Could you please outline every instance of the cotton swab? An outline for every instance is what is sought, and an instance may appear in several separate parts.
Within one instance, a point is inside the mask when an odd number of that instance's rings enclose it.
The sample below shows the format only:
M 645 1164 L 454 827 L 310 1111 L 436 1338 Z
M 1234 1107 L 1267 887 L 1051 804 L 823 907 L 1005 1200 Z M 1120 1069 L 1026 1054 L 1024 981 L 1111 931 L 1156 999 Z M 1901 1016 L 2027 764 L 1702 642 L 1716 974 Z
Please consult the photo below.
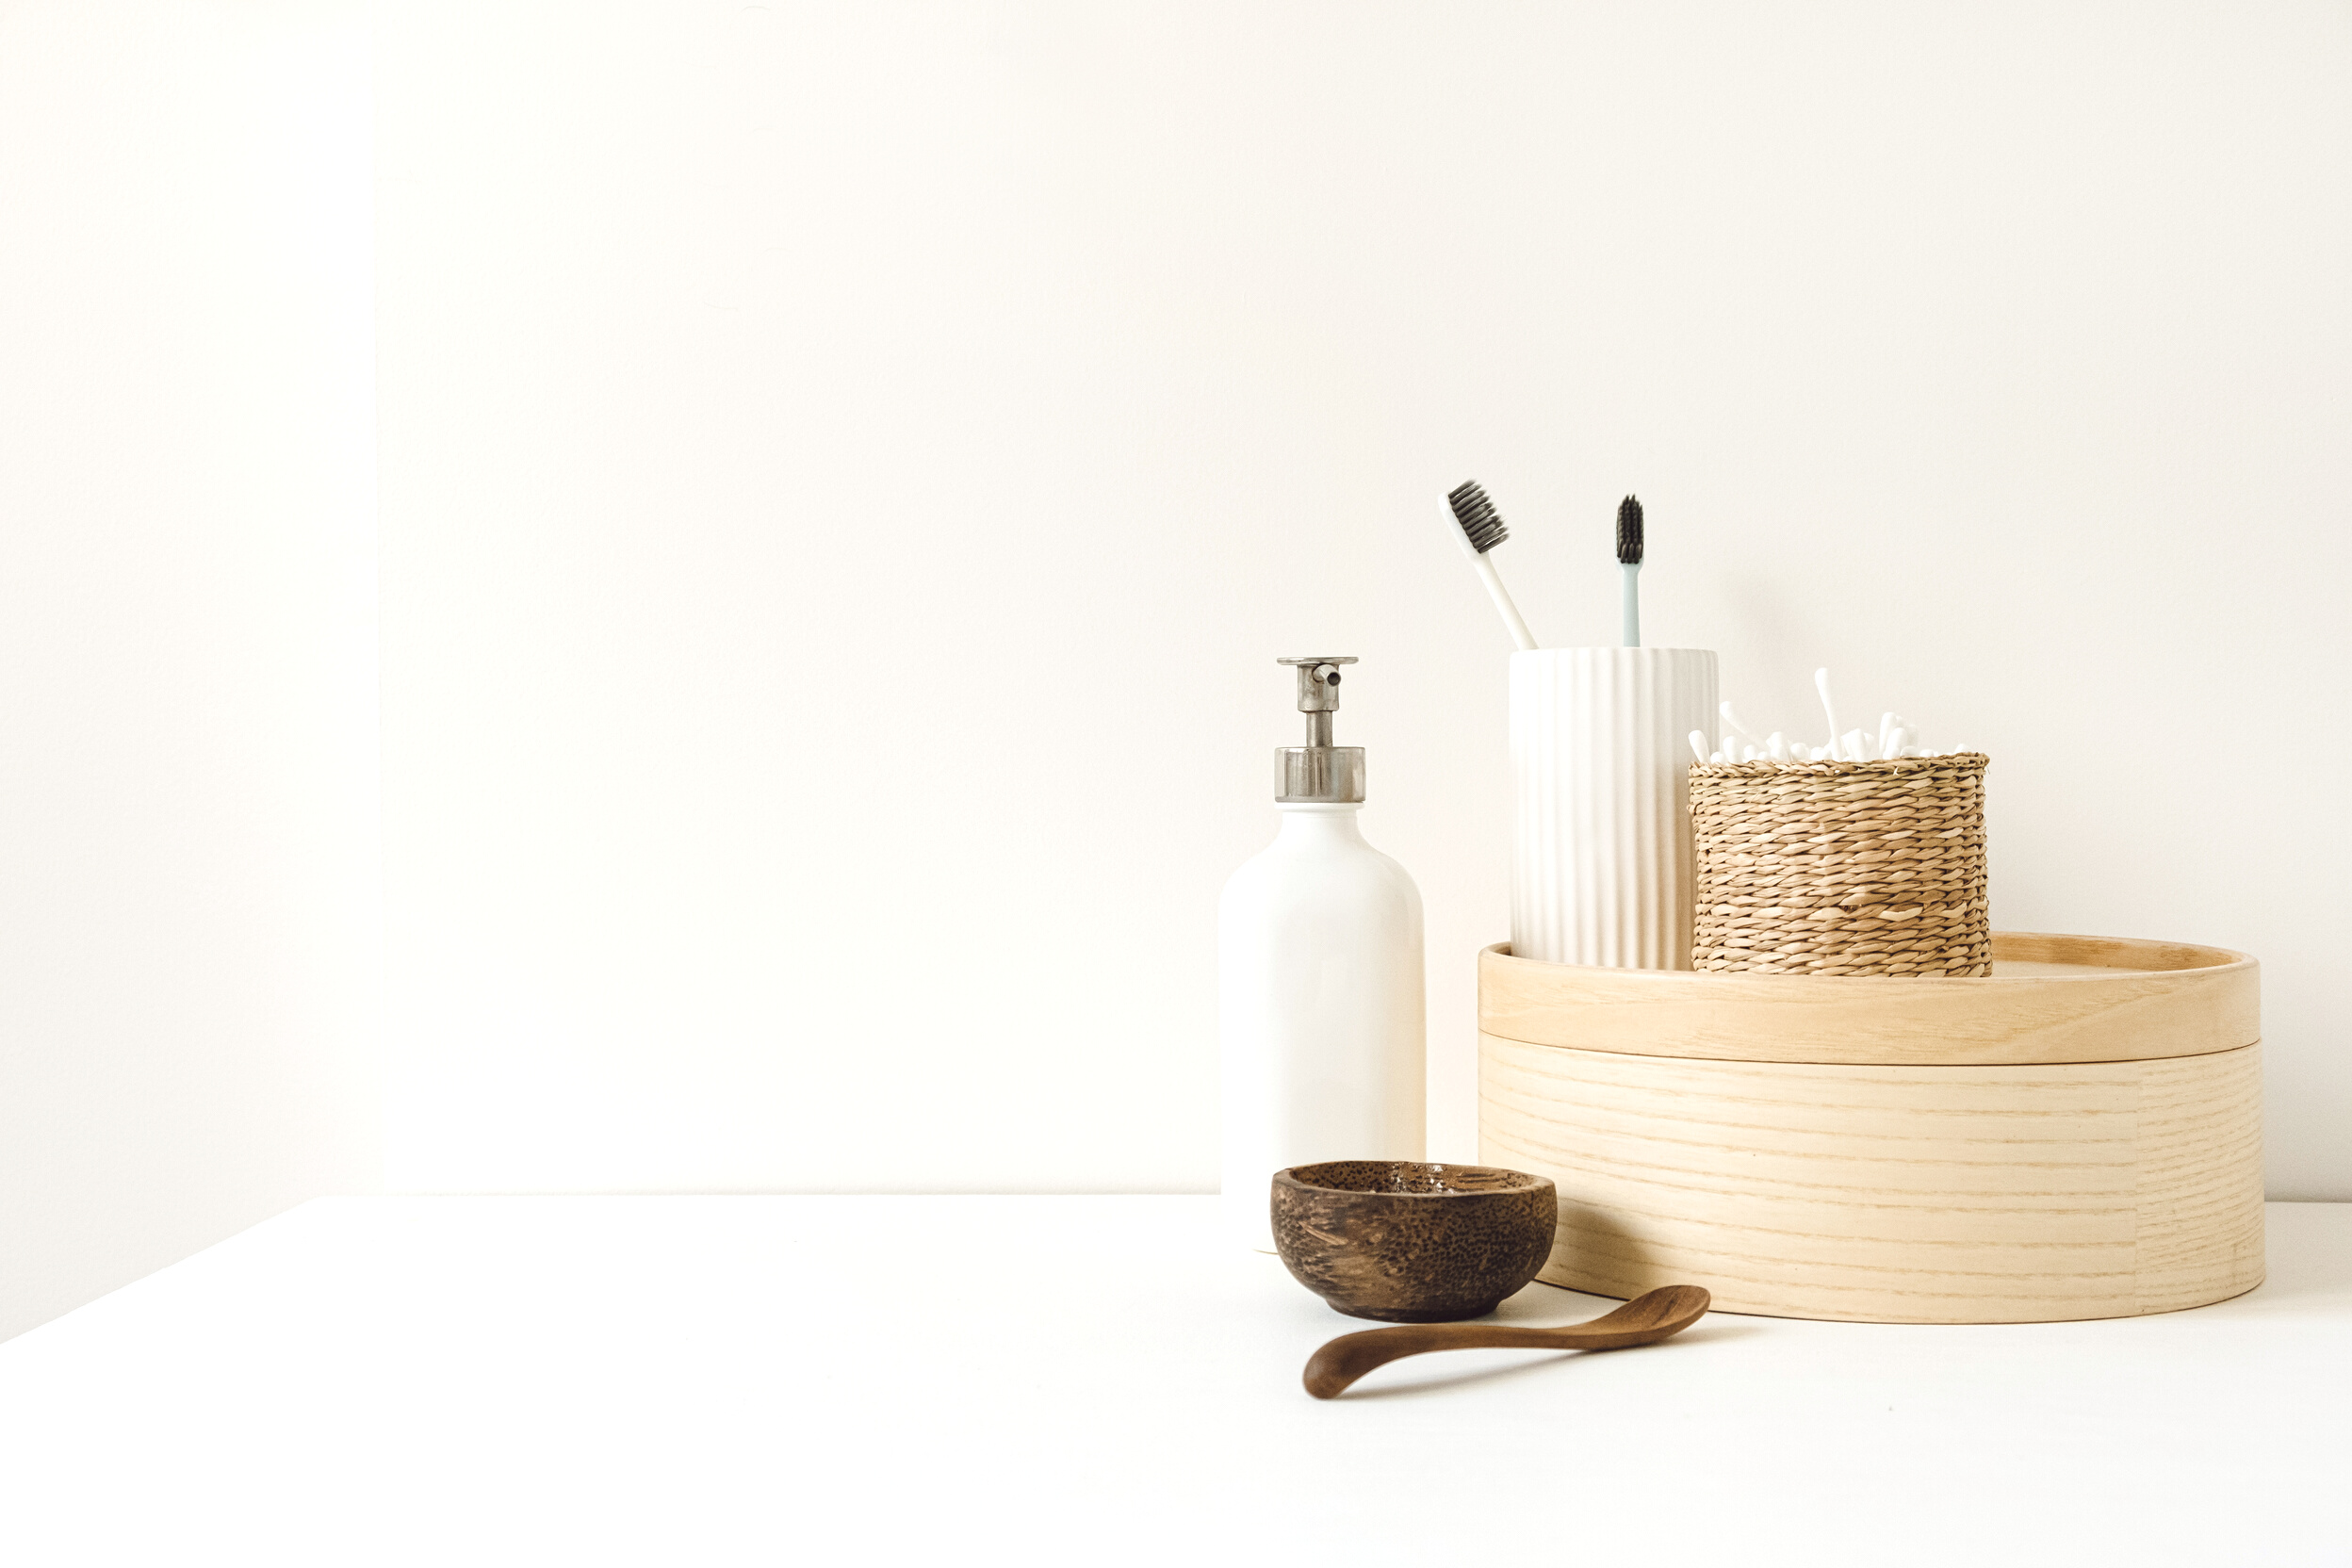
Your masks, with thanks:
M 1709 762 L 1709 754 L 1705 734 L 1701 731 L 1695 729 L 1689 732 L 1688 741 L 1697 761 L 1702 764 Z
M 1815 683 L 1828 719 L 1830 739 L 1828 750 L 1833 760 L 1836 753 L 1839 728 L 1830 690 L 1829 673 L 1826 667 L 1817 668 L 1815 675 Z
M 1783 731 L 1773 731 L 1759 744 L 1740 744 L 1734 734 L 1756 739 L 1740 721 L 1730 701 L 1719 702 L 1719 713 L 1726 726 L 1720 749 L 1710 754 L 1710 762 L 1768 761 L 1786 763 L 1860 762 L 1967 755 L 1968 747 L 1929 748 L 1917 727 L 1900 711 L 1888 710 L 1881 714 L 1875 735 L 1862 728 L 1837 730 L 1837 710 L 1827 667 L 1816 670 L 1814 684 L 1833 730 L 1827 744 L 1814 745 L 1789 739 Z M 1708 738 L 1694 730 L 1691 737 L 1694 753 Z

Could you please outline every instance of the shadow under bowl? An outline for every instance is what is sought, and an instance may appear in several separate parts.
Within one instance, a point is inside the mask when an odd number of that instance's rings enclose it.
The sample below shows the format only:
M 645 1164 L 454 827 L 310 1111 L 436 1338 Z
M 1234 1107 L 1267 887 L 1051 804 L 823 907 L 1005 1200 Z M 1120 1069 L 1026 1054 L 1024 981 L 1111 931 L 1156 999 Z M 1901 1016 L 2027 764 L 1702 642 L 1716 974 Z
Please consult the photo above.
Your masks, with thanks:
M 1558 1218 L 1556 1186 L 1547 1178 L 1496 1168 L 1399 1161 L 1338 1161 L 1289 1168 L 1271 1178 L 1271 1217 L 1278 1253 L 1294 1276 L 1342 1314 L 1391 1322 L 1420 1323 L 1452 1321 L 1486 1315 L 1533 1278 L 1549 1256 Z

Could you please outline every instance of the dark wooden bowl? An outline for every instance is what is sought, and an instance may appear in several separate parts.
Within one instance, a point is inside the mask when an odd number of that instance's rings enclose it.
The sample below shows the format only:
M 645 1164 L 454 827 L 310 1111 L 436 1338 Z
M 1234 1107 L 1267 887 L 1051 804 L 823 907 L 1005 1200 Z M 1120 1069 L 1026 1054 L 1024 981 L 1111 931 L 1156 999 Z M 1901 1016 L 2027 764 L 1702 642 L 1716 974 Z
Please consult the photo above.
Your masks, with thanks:
M 1549 1255 L 1558 1217 L 1555 1184 L 1547 1178 L 1496 1168 L 1394 1161 L 1341 1161 L 1290 1168 L 1272 1177 L 1271 1214 L 1278 1252 L 1294 1276 L 1342 1314 L 1392 1322 L 1422 1324 L 1483 1316 L 1533 1278 Z

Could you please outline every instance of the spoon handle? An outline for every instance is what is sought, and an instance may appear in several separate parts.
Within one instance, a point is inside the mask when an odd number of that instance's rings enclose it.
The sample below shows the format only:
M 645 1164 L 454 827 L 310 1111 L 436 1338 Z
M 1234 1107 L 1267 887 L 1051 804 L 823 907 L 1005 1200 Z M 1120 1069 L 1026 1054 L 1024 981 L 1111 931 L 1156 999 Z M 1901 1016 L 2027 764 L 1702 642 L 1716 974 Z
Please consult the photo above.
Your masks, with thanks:
M 1307 1392 L 1317 1398 L 1331 1398 L 1371 1370 L 1401 1358 L 1431 1351 L 1484 1348 L 1569 1350 L 1601 1350 L 1630 1348 L 1658 1342 L 1681 1331 L 1704 1314 L 1705 1294 L 1697 1291 L 1698 1310 L 1664 1320 L 1611 1326 L 1609 1318 L 1625 1316 L 1624 1308 L 1588 1325 L 1560 1328 L 1527 1328 L 1488 1323 L 1452 1323 L 1394 1326 L 1341 1335 L 1320 1348 L 1308 1362 L 1301 1378 Z

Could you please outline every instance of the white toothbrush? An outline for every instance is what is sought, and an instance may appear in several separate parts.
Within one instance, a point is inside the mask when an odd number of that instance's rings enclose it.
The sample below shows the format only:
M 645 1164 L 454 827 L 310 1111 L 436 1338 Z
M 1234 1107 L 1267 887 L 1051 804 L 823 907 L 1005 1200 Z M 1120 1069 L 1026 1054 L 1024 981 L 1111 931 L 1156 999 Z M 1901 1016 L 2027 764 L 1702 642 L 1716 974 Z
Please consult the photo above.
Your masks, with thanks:
M 1518 649 L 1532 652 L 1539 645 L 1505 588 L 1494 566 L 1486 554 L 1508 537 L 1507 528 L 1482 488 L 1474 482 L 1465 482 L 1446 497 L 1458 525 L 1458 533 Z

